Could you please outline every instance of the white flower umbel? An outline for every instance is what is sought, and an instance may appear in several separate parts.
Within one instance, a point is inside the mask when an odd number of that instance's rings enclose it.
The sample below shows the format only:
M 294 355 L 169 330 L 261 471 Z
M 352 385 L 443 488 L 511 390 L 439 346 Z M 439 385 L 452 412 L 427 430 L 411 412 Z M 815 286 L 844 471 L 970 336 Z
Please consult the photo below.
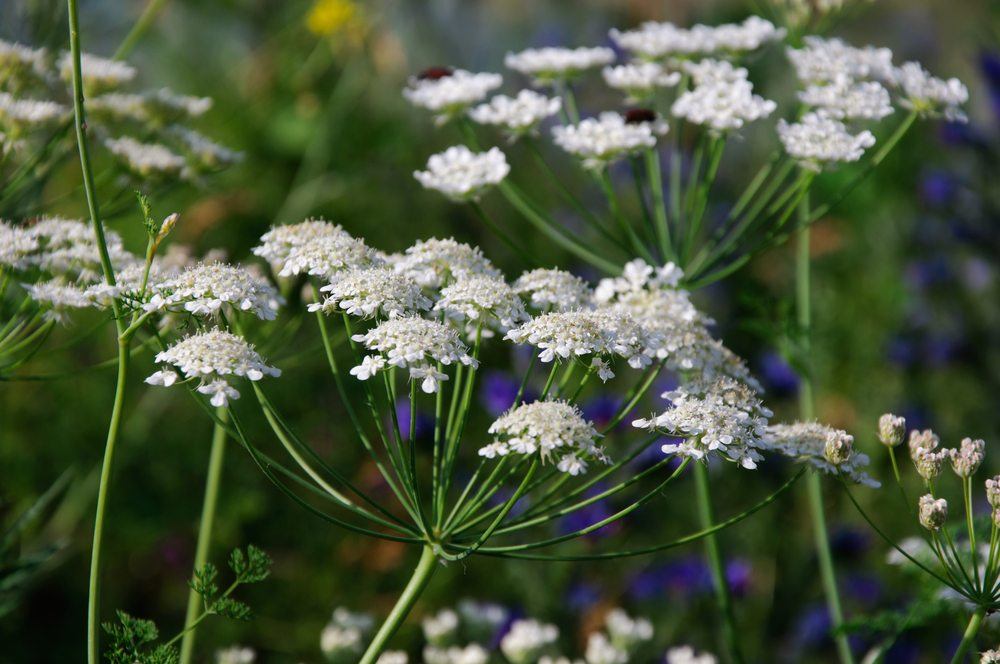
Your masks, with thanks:
M 592 632 L 588 638 L 585 653 L 585 657 L 587 664 L 626 664 L 630 661 L 629 654 L 624 650 L 613 644 L 603 632 Z
M 522 619 L 514 622 L 509 630 L 500 641 L 500 651 L 510 660 L 511 664 L 534 664 L 542 656 L 550 653 L 558 638 L 559 634 L 558 628 L 554 625 L 542 623 L 532 619 Z
M 235 151 L 215 142 L 197 131 L 181 126 L 170 127 L 170 134 L 180 142 L 184 151 L 196 160 L 198 166 L 203 169 L 217 169 L 240 162 L 243 158 L 243 153 Z
M 25 229 L 39 244 L 39 249 L 29 260 L 48 273 L 76 279 L 81 282 L 97 280 L 100 276 L 101 271 L 98 247 L 92 230 L 88 224 L 79 220 L 56 217 L 44 217 Z M 124 249 L 121 237 L 115 231 L 105 230 L 105 238 L 109 254 L 114 264 L 126 262 L 134 257 Z
M 921 525 L 928 530 L 933 531 L 938 531 L 944 526 L 948 515 L 948 503 L 946 499 L 942 498 L 936 499 L 932 494 L 925 494 L 919 498 L 918 505 L 918 518 Z
M 321 219 L 310 219 L 296 224 L 274 226 L 261 237 L 260 244 L 252 250 L 254 254 L 267 260 L 281 276 L 291 276 L 306 273 L 316 276 L 330 276 L 342 270 L 372 264 L 375 253 L 362 241 L 352 236 L 340 226 Z
M 868 79 L 889 82 L 893 79 L 892 51 L 887 48 L 865 47 L 854 47 L 837 38 L 826 39 L 816 36 L 806 36 L 803 41 L 805 45 L 800 49 L 787 48 L 786 53 L 795 70 L 798 78 L 803 84 L 826 83 L 833 82 L 844 77 L 853 80 L 864 80 Z
M 116 157 L 131 171 L 143 178 L 168 178 L 182 176 L 186 163 L 183 157 L 176 154 L 164 145 L 153 143 L 144 143 L 129 137 L 125 136 L 117 139 L 106 139 L 104 143 L 108 150 Z
M 500 183 L 510 173 L 510 167 L 503 152 L 495 147 L 485 152 L 477 153 L 462 145 L 457 145 L 430 157 L 425 171 L 415 171 L 414 176 L 424 188 L 437 190 L 455 202 L 461 202 L 478 199 L 486 190 Z
M 677 454 L 700 460 L 713 453 L 723 458 L 737 462 L 744 468 L 754 469 L 762 458 L 759 450 L 766 447 L 764 439 L 769 418 L 772 414 L 760 401 L 755 391 L 746 385 L 730 378 L 721 378 L 708 384 L 685 385 L 674 391 L 665 393 L 663 397 L 671 402 L 671 409 L 648 419 L 633 420 L 633 426 L 683 438 L 682 442 L 663 445 L 662 450 L 665 454 Z
M 47 72 L 48 52 L 43 48 L 36 49 L 17 43 L 0 40 L 0 82 L 4 83 L 6 87 L 16 87 L 26 81 L 34 79 L 44 78 Z
M 593 295 L 593 291 L 586 281 L 568 272 L 556 269 L 540 268 L 523 273 L 515 282 L 513 288 L 518 294 L 529 296 L 530 306 L 542 311 L 569 311 L 587 307 Z
M 613 112 L 604 112 L 597 118 L 588 118 L 575 125 L 553 127 L 553 137 L 556 144 L 567 152 L 583 160 L 583 164 L 586 168 L 596 170 L 602 169 L 612 162 L 627 156 L 655 146 L 658 136 L 666 133 L 668 129 L 666 123 L 659 121 L 643 121 L 627 122 L 626 116 Z
M 502 127 L 514 138 L 533 132 L 541 122 L 555 115 L 561 110 L 562 104 L 561 99 L 550 97 L 528 89 L 520 91 L 514 98 L 504 95 L 498 95 L 469 111 L 469 117 L 477 123 L 485 125 L 493 125 Z
M 19 99 L 8 93 L 0 92 L 0 126 L 15 133 L 41 128 L 50 127 L 68 118 L 71 112 L 69 108 L 53 101 L 26 99 Z
M 615 59 L 614 50 L 604 47 L 587 47 L 575 48 L 545 47 L 528 49 L 517 53 L 508 53 L 505 57 L 505 65 L 509 68 L 531 77 L 535 85 L 546 85 L 575 78 L 589 70 L 611 64 Z
M 667 651 L 665 660 L 666 664 L 717 664 L 717 659 L 714 655 L 707 653 L 699 653 L 689 646 L 680 646 L 671 648 Z
M 0 266 L 11 269 L 20 271 L 28 268 L 32 262 L 31 257 L 39 248 L 39 239 L 24 228 L 11 225 L 8 221 L 0 220 Z
M 513 327 L 529 319 L 528 315 L 520 298 L 508 284 L 499 278 L 481 275 L 473 275 L 458 279 L 441 290 L 440 297 L 434 306 L 434 310 L 444 312 L 448 318 L 460 322 L 468 322 L 472 331 L 481 326 L 485 329 L 506 332 Z
M 682 28 L 670 23 L 646 22 L 637 29 L 628 31 L 610 30 L 611 38 L 620 46 L 641 59 L 659 60 L 672 56 L 679 57 L 717 53 L 736 54 L 756 50 L 766 43 L 782 39 L 785 35 L 785 30 L 775 26 L 770 22 L 755 15 L 738 24 L 723 24 L 718 26 L 696 25 L 689 29 Z
M 695 86 L 711 83 L 743 81 L 748 80 L 749 71 L 745 68 L 736 66 L 727 60 L 719 60 L 710 58 L 700 60 L 682 62 L 682 68 L 690 77 Z
M 864 130 L 856 134 L 851 134 L 844 123 L 839 120 L 814 112 L 805 114 L 799 122 L 789 123 L 783 119 L 778 122 L 777 129 L 779 137 L 787 153 L 807 168 L 818 171 L 824 167 L 838 163 L 859 161 L 866 150 L 875 144 L 875 137 L 870 131 Z
M 123 61 L 109 59 L 84 52 L 81 56 L 81 70 L 84 83 L 90 90 L 114 89 L 130 82 L 136 77 L 137 72 L 136 68 Z M 71 52 L 64 52 L 57 63 L 57 67 L 63 79 L 68 82 L 72 80 L 73 64 Z
M 463 628 L 475 640 L 491 640 L 497 631 L 506 621 L 509 615 L 509 611 L 499 604 L 468 599 L 458 601 L 457 609 L 463 624 Z
M 834 82 L 823 84 L 813 84 L 798 93 L 799 100 L 831 118 L 851 120 L 879 120 L 893 113 L 889 92 L 881 83 L 874 81 L 855 82 L 845 77 L 840 77 Z
M 1000 664 L 1000 649 L 991 649 L 980 653 L 980 664 Z
M 967 87 L 957 78 L 941 79 L 933 76 L 917 62 L 908 62 L 893 71 L 893 83 L 899 88 L 902 99 L 902 105 L 927 117 L 943 117 L 948 120 L 966 122 L 967 118 L 961 107 L 968 101 L 969 95 Z
M 421 623 L 422 630 L 426 640 L 433 646 L 446 646 L 453 642 L 457 636 L 459 625 L 459 615 L 451 609 L 443 609 L 436 614 L 425 617 Z
M 367 380 L 386 368 L 396 367 L 408 370 L 411 380 L 421 380 L 421 389 L 427 393 L 438 392 L 441 381 L 447 380 L 448 376 L 437 368 L 438 363 L 446 366 L 457 362 L 471 367 L 479 364 L 468 353 L 468 349 L 462 342 L 454 329 L 436 321 L 409 316 L 386 320 L 364 334 L 354 335 L 353 339 L 375 353 L 364 357 L 361 364 L 351 369 L 350 373 L 360 380 Z
M 152 296 L 144 306 L 147 311 L 181 308 L 186 311 L 199 316 L 216 315 L 226 305 L 237 311 L 249 312 L 263 320 L 274 320 L 282 300 L 276 289 L 264 279 L 254 274 L 245 267 L 218 262 L 198 264 L 185 270 L 176 276 L 151 286 Z
M 471 106 L 484 100 L 489 92 L 499 87 L 502 83 L 502 75 L 493 73 L 474 73 L 459 69 L 435 68 L 411 78 L 403 93 L 407 100 L 416 106 L 435 112 L 437 121 L 441 123 L 462 114 Z
M 768 117 L 776 108 L 776 103 L 753 94 L 753 86 L 748 80 L 739 79 L 730 81 L 711 81 L 697 85 L 691 90 L 684 92 L 674 103 L 671 109 L 672 114 L 695 124 L 704 125 L 714 132 L 721 133 L 741 129 L 745 124 Z
M 609 87 L 623 92 L 626 96 L 626 101 L 630 103 L 638 103 L 650 97 L 660 88 L 676 86 L 681 80 L 681 73 L 668 71 L 661 65 L 654 62 L 645 62 L 639 61 L 611 67 L 605 67 L 602 72 L 605 82 Z
M 277 377 L 281 375 L 280 370 L 267 364 L 248 342 L 241 337 L 219 329 L 191 335 L 157 354 L 155 360 L 158 364 L 172 366 L 179 370 L 185 379 L 198 379 L 201 383 L 197 389 L 200 393 L 211 395 L 211 405 L 218 407 L 227 405 L 230 399 L 238 399 L 240 395 L 230 382 L 235 378 L 241 377 L 258 382 L 267 375 Z M 172 368 L 164 368 L 147 377 L 145 382 L 151 385 L 172 386 L 178 379 L 178 375 Z
M 424 664 L 487 664 L 490 660 L 490 654 L 484 647 L 476 643 L 472 643 L 463 647 L 453 646 L 446 648 L 429 645 L 423 649 Z
M 614 608 L 608 615 L 605 622 L 605 626 L 612 643 L 617 647 L 628 653 L 632 653 L 642 644 L 652 640 L 654 632 L 652 624 L 648 619 L 640 617 L 633 618 L 620 608 Z
M 490 459 L 511 454 L 518 454 L 530 457 L 538 455 L 542 461 L 554 463 L 559 471 L 575 476 L 586 471 L 588 461 L 595 459 L 607 463 L 605 452 L 596 443 L 599 435 L 593 425 L 585 419 L 579 409 L 565 401 L 538 401 L 518 406 L 501 415 L 490 427 L 488 431 L 493 437 L 493 442 L 479 450 L 479 456 Z
M 68 322 L 71 310 L 91 307 L 95 302 L 79 287 L 55 280 L 50 280 L 29 284 L 22 285 L 30 298 L 36 302 L 44 311 L 44 319 L 63 323 Z
M 841 438 L 849 434 L 816 422 L 795 422 L 784 424 L 775 424 L 768 426 L 765 438 L 767 449 L 807 464 L 826 474 L 843 476 L 856 483 L 875 488 L 879 487 L 880 483 L 869 476 L 865 470 L 870 462 L 868 456 L 855 450 L 846 461 L 835 465 L 826 458 L 825 449 L 828 439 L 832 436 Z
M 343 310 L 350 315 L 365 318 L 380 317 L 391 318 L 430 310 L 433 304 L 416 282 L 384 265 L 349 269 L 337 275 L 332 283 L 319 289 L 327 295 L 323 301 L 310 304 L 307 309 L 312 312 L 321 311 L 328 314 Z
M 483 254 L 479 248 L 458 242 L 451 238 L 443 239 L 431 238 L 426 240 L 419 241 L 405 250 L 404 254 L 394 260 L 393 265 L 396 270 L 408 276 L 425 288 L 439 288 L 457 279 L 480 275 L 499 278 L 503 276 Z
M 256 660 L 256 653 L 252 648 L 236 645 L 227 648 L 215 651 L 215 664 L 253 664 Z
M 407 653 L 404 651 L 384 651 L 376 661 L 376 664 L 408 664 L 409 660 Z

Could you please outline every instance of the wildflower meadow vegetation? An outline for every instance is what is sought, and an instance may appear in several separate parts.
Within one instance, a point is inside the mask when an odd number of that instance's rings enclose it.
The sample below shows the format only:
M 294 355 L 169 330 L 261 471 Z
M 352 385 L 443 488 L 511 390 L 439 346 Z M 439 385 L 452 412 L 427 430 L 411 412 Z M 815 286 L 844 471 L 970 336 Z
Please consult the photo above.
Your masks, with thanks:
M 1000 20 L 991 3 L 793 0 L 705 3 L 307 0 L 286 3 L 173 0 L 12 0 L 0 7 L 0 654 L 2 662 L 566 664 L 804 662 L 1000 662 L 1000 466 L 992 449 L 1000 436 L 996 170 L 1000 157 Z

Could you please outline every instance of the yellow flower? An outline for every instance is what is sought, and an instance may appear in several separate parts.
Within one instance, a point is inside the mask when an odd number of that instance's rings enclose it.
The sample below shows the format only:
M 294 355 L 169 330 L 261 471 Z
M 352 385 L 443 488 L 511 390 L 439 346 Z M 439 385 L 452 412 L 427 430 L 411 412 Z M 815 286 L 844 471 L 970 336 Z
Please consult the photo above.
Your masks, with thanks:
M 333 36 L 339 33 L 346 33 L 350 36 L 358 36 L 363 29 L 363 19 L 358 4 L 350 0 L 316 0 L 306 16 L 306 26 L 313 33 L 320 36 Z

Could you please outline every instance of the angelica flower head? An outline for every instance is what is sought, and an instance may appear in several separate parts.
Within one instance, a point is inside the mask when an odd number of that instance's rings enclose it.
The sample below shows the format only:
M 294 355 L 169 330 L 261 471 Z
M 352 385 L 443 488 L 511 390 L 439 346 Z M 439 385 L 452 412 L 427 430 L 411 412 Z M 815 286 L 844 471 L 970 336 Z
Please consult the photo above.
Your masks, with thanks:
M 535 85 L 547 85 L 575 78 L 589 70 L 598 68 L 612 63 L 615 58 L 614 51 L 606 47 L 585 47 L 577 48 L 546 47 L 527 49 L 518 53 L 508 53 L 505 57 L 505 65 L 509 68 L 531 77 Z
M 576 125 L 558 126 L 553 128 L 553 137 L 556 144 L 567 152 L 583 160 L 583 164 L 587 169 L 600 170 L 612 162 L 655 146 L 658 136 L 664 135 L 668 130 L 666 123 L 661 120 L 628 122 L 626 116 L 613 112 L 604 112 L 597 118 L 586 118 Z
M 559 631 L 556 626 L 539 622 L 533 619 L 522 619 L 514 622 L 509 630 L 500 641 L 500 651 L 514 664 L 534 664 L 542 656 L 550 652 L 558 639 Z
M 681 79 L 681 73 L 668 71 L 661 65 L 654 62 L 645 62 L 639 61 L 616 66 L 605 67 L 601 72 L 608 87 L 624 92 L 628 103 L 637 103 L 645 100 L 655 93 L 658 88 L 672 87 L 677 85 Z
M 961 441 L 959 449 L 950 449 L 950 457 L 953 470 L 960 478 L 968 478 L 975 474 L 984 459 L 985 453 L 985 442 L 980 439 L 973 440 L 967 437 Z
M 267 375 L 277 377 L 281 375 L 280 370 L 267 364 L 251 345 L 241 337 L 216 328 L 206 332 L 198 333 L 185 338 L 156 355 L 155 361 L 159 364 L 168 366 L 150 375 L 145 382 L 151 385 L 172 386 L 178 379 L 178 373 L 171 366 L 179 370 L 185 379 L 197 379 L 201 382 L 197 389 L 200 393 L 210 395 L 212 405 L 218 407 L 227 406 L 229 399 L 238 399 L 240 394 L 232 384 L 235 377 L 243 377 L 253 381 L 259 381 Z
M 186 164 L 184 158 L 176 154 L 164 145 L 153 143 L 144 143 L 127 136 L 115 139 L 106 139 L 104 143 L 108 150 L 126 167 L 140 177 L 149 179 L 160 178 L 183 177 Z
M 944 498 L 936 499 L 930 494 L 925 494 L 919 498 L 919 520 L 921 525 L 928 530 L 933 531 L 940 530 L 946 522 L 948 513 L 948 503 Z
M 450 319 L 460 322 L 468 322 L 471 327 L 504 332 L 524 321 L 530 319 L 520 298 L 506 282 L 499 278 L 482 275 L 472 275 L 461 278 L 442 288 L 439 299 L 434 306 L 434 310 L 443 312 Z
M 816 36 L 807 36 L 803 38 L 804 46 L 800 49 L 787 48 L 786 54 L 793 66 L 800 81 L 805 84 L 834 82 L 844 77 L 853 80 L 875 80 L 888 82 L 893 79 L 892 51 L 887 48 L 863 47 L 854 47 L 837 38 L 826 39 Z
M 680 95 L 671 108 L 672 114 L 695 124 L 704 125 L 717 135 L 742 128 L 745 124 L 768 117 L 776 108 L 775 102 L 763 98 L 753 93 L 753 85 L 746 78 L 727 81 L 710 81 L 699 84 Z
M 95 303 L 84 290 L 75 285 L 67 284 L 59 280 L 49 280 L 22 285 L 30 298 L 36 302 L 44 311 L 44 319 L 62 323 L 68 322 L 71 310 L 91 307 Z
M 444 609 L 436 614 L 425 617 L 420 624 L 425 638 L 432 646 L 446 646 L 454 640 L 457 635 L 459 624 L 459 615 L 451 609 Z
M 386 368 L 396 367 L 408 370 L 411 380 L 421 380 L 421 389 L 427 393 L 437 392 L 441 381 L 447 380 L 448 376 L 437 368 L 438 364 L 447 366 L 457 362 L 467 366 L 477 366 L 477 361 L 468 354 L 468 349 L 462 342 L 454 329 L 436 321 L 410 316 L 399 316 L 382 322 L 364 334 L 354 335 L 353 339 L 375 353 L 363 357 L 362 363 L 349 372 L 360 380 L 367 380 Z
M 877 489 L 881 484 L 869 476 L 865 470 L 871 461 L 868 456 L 852 448 L 853 438 L 845 432 L 816 422 L 795 422 L 769 425 L 764 438 L 766 449 L 807 464 L 824 473 L 848 478 L 854 482 Z M 830 446 L 830 456 L 826 453 Z
M 662 413 L 647 419 L 638 419 L 632 422 L 634 427 L 651 430 L 686 439 L 678 443 L 667 443 L 660 448 L 666 454 L 677 454 L 700 460 L 711 454 L 739 463 L 743 468 L 754 469 L 762 458 L 759 450 L 767 448 L 765 437 L 768 418 L 773 414 L 760 401 L 755 391 L 746 385 L 730 378 L 720 378 L 710 383 L 683 385 L 676 390 L 665 393 L 662 397 L 670 401 L 670 407 Z
M 594 459 L 607 462 L 606 455 L 596 442 L 600 435 L 591 423 L 586 420 L 578 408 L 565 401 L 537 401 L 517 406 L 506 412 L 493 422 L 488 431 L 493 437 L 493 442 L 479 450 L 479 456 L 489 459 L 510 454 L 518 454 L 530 457 L 537 455 L 544 462 L 554 463 L 559 471 L 575 476 L 586 471 L 588 461 Z
M 81 71 L 84 84 L 86 89 L 91 92 L 117 88 L 132 81 L 137 75 L 137 69 L 126 62 L 104 58 L 99 56 L 87 53 L 81 53 Z M 68 82 L 72 80 L 73 64 L 72 53 L 64 52 L 57 63 L 57 67 L 63 79 Z
M 180 306 L 186 311 L 198 316 L 217 315 L 225 305 L 235 310 L 249 312 L 263 320 L 274 320 L 277 315 L 277 309 L 283 302 L 277 290 L 263 278 L 255 274 L 245 267 L 218 262 L 196 264 L 177 275 L 151 285 L 152 297 L 143 307 L 147 311 L 170 309 Z
M 893 71 L 892 81 L 900 90 L 903 106 L 917 112 L 926 117 L 943 117 L 950 121 L 966 122 L 967 118 L 961 107 L 968 101 L 969 95 L 967 87 L 957 78 L 941 79 L 933 76 L 917 62 L 908 62 Z
M 717 664 L 717 659 L 714 655 L 707 653 L 697 653 L 691 646 L 680 646 L 669 649 L 666 655 L 666 664 Z
M 895 447 L 901 444 L 904 440 L 906 429 L 906 423 L 905 418 L 889 413 L 885 413 L 879 418 L 878 427 L 878 437 L 880 442 L 887 447 Z
M 568 272 L 556 269 L 538 268 L 524 273 L 516 280 L 513 287 L 515 292 L 529 297 L 530 306 L 542 311 L 569 311 L 587 307 L 594 293 L 589 285 L 582 279 Z
M 57 217 L 43 217 L 25 229 L 29 235 L 37 241 L 39 250 L 26 259 L 43 271 L 82 282 L 97 280 L 101 272 L 99 250 L 92 230 L 89 225 L 82 221 Z M 105 234 L 106 245 L 113 264 L 117 265 L 131 260 L 135 257 L 124 249 L 121 237 L 115 231 L 107 230 Z
M 408 276 L 425 288 L 439 288 L 458 279 L 478 275 L 494 277 L 499 279 L 503 276 L 483 254 L 480 248 L 457 242 L 452 238 L 445 239 L 432 238 L 419 241 L 405 250 L 404 254 L 393 261 L 394 269 Z
M 831 117 L 815 112 L 805 114 L 799 122 L 789 123 L 783 119 L 778 121 L 777 130 L 781 141 L 787 153 L 801 163 L 803 167 L 818 171 L 824 166 L 841 162 L 857 162 L 863 155 L 865 150 L 873 146 L 875 142 L 874 136 L 870 131 L 864 130 L 857 134 L 851 134 L 844 123 Z
M 881 83 L 874 81 L 866 81 L 856 82 L 844 75 L 831 82 L 820 84 L 811 84 L 798 93 L 799 101 L 832 118 L 844 120 L 868 120 L 877 121 L 893 113 L 889 92 Z
M 585 656 L 587 664 L 627 664 L 630 660 L 628 652 L 612 643 L 604 633 L 600 632 L 594 632 L 589 635 L 585 652 Z
M 455 202 L 461 202 L 478 199 L 487 190 L 503 181 L 510 172 L 510 167 L 503 152 L 495 147 L 485 152 L 477 153 L 462 145 L 457 145 L 431 156 L 427 163 L 427 171 L 414 171 L 414 176 L 424 188 L 437 190 Z
M 643 643 L 650 641 L 653 637 L 653 625 L 648 619 L 640 617 L 633 618 L 620 608 L 615 608 L 606 616 L 605 625 L 612 644 L 628 653 L 632 653 Z
M 417 283 L 405 275 L 385 266 L 371 266 L 350 268 L 336 275 L 331 283 L 319 289 L 327 295 L 322 301 L 310 304 L 307 309 L 312 312 L 319 311 L 329 314 L 342 310 L 350 315 L 365 318 L 380 317 L 391 318 L 428 311 L 433 304 Z
M 474 73 L 460 69 L 434 68 L 417 77 L 411 77 L 403 93 L 407 100 L 414 105 L 435 112 L 437 123 L 443 123 L 462 114 L 471 106 L 484 100 L 489 92 L 499 87 L 502 83 L 502 76 L 494 73 Z
M 322 276 L 329 276 L 343 269 L 371 264 L 375 253 L 360 240 L 355 238 L 340 226 L 322 219 L 310 218 L 300 223 L 274 226 L 260 238 L 260 243 L 253 250 L 254 254 L 267 260 L 281 276 L 291 276 L 306 273 Z
M 469 117 L 475 122 L 485 125 L 494 125 L 502 127 L 514 138 L 533 132 L 541 122 L 561 111 L 562 103 L 560 98 L 547 96 L 531 90 L 521 90 L 514 98 L 504 95 L 496 95 L 487 102 L 473 108 L 469 112 Z

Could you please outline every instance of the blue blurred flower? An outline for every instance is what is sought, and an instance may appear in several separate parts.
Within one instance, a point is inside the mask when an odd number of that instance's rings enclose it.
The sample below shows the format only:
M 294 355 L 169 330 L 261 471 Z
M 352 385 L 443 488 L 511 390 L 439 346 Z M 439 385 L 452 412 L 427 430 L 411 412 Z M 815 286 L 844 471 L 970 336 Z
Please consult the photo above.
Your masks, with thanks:
M 590 400 L 582 406 L 582 410 L 586 418 L 594 423 L 595 427 L 599 430 L 606 428 L 622 407 L 622 399 L 614 395 L 605 393 Z M 630 419 L 628 414 L 621 421 L 620 426 L 630 426 Z
M 953 176 L 945 170 L 933 169 L 924 173 L 920 182 L 919 191 L 922 201 L 929 205 L 940 207 L 948 206 L 953 200 L 958 188 L 957 182 Z
M 860 529 L 847 526 L 835 526 L 830 533 L 830 544 L 833 555 L 839 559 L 856 559 L 866 554 L 870 546 L 870 539 L 869 534 Z M 907 421 L 908 427 L 911 422 Z
M 733 596 L 738 598 L 746 596 L 749 592 L 751 588 L 753 577 L 753 569 L 751 564 L 748 560 L 740 558 L 736 558 L 727 562 L 725 568 L 725 575 Z
M 505 372 L 492 370 L 485 373 L 482 384 L 479 390 L 479 400 L 483 408 L 493 417 L 497 417 L 512 406 L 519 390 L 520 383 L 509 374 Z
M 800 648 L 809 648 L 814 647 L 826 641 L 830 636 L 831 622 L 827 607 L 823 604 L 813 604 L 805 608 L 795 625 L 794 642 Z
M 922 290 L 949 282 L 953 277 L 953 272 L 945 256 L 937 255 L 924 260 L 911 261 L 905 268 L 905 274 L 906 280 L 910 286 L 917 290 Z
M 989 51 L 983 51 L 979 57 L 979 68 L 985 80 L 993 112 L 999 122 L 1000 120 L 1000 54 Z
M 566 603 L 568 608 L 576 612 L 583 612 L 595 605 L 602 599 L 602 593 L 600 587 L 592 583 L 579 581 L 571 584 L 566 592 Z
M 844 576 L 842 584 L 844 594 L 865 607 L 873 607 L 881 599 L 883 592 L 883 584 L 876 575 L 864 573 L 855 573 Z
M 677 598 L 688 598 L 710 592 L 712 587 L 710 571 L 705 563 L 697 556 L 688 556 L 642 570 L 630 582 L 628 591 L 631 597 L 636 600 L 652 599 L 666 594 Z
M 784 397 L 791 396 L 797 393 L 799 385 L 799 377 L 792 367 L 778 352 L 768 351 L 761 355 L 759 359 L 759 375 L 768 393 L 778 397 Z

